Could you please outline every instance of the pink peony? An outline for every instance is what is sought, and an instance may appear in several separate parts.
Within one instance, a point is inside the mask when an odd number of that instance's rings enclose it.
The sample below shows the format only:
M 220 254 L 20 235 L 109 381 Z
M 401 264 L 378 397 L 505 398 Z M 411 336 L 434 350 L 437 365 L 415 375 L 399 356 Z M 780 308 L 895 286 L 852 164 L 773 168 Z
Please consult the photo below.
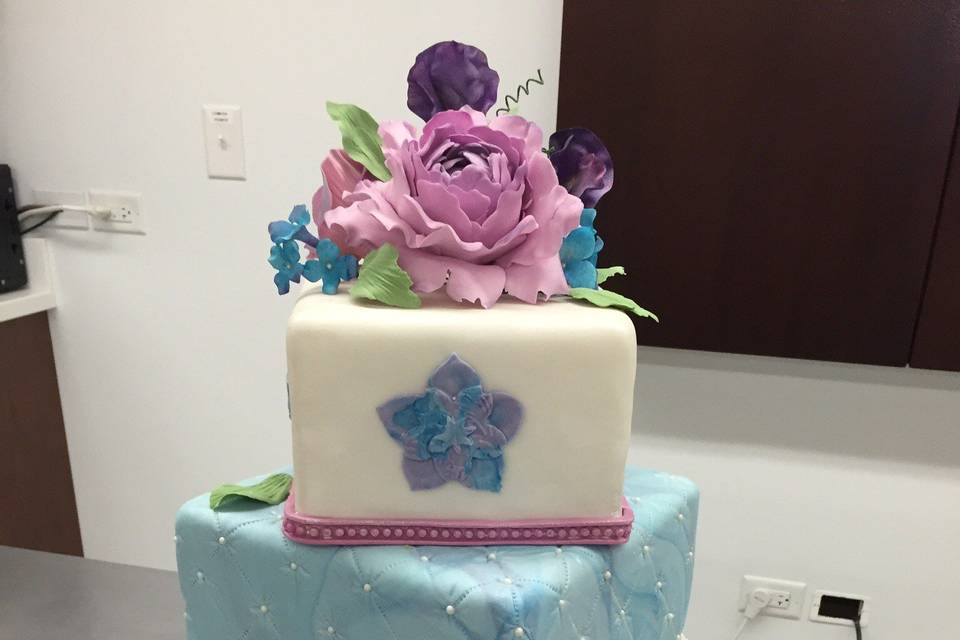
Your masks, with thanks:
M 319 221 L 335 236 L 343 233 L 341 241 L 362 251 L 391 242 L 399 251 L 399 265 L 409 273 L 417 292 L 433 292 L 445 286 L 447 294 L 456 301 L 480 302 L 485 308 L 493 305 L 503 292 L 530 303 L 538 302 L 539 293 L 547 297 L 569 291 L 558 254 L 563 238 L 578 225 L 583 203 L 561 186 L 549 158 L 542 151 L 542 132 L 536 125 L 518 116 L 501 116 L 488 123 L 483 114 L 467 106 L 457 111 L 442 111 L 430 119 L 419 138 L 413 126 L 399 122 L 384 122 L 379 129 L 391 181 L 383 182 L 361 179 L 338 207 L 335 201 Z
M 344 205 L 344 197 L 355 189 L 362 178 L 371 178 L 362 165 L 351 159 L 343 149 L 332 149 L 321 163 L 321 169 L 324 183 L 315 193 L 312 200 L 313 219 L 317 227 L 317 234 L 319 239 L 329 238 L 340 247 L 342 252 L 362 257 L 374 247 L 367 246 L 351 246 L 347 242 L 343 231 L 330 229 L 324 222 L 323 214 L 330 209 Z M 309 258 L 315 257 L 311 247 Z

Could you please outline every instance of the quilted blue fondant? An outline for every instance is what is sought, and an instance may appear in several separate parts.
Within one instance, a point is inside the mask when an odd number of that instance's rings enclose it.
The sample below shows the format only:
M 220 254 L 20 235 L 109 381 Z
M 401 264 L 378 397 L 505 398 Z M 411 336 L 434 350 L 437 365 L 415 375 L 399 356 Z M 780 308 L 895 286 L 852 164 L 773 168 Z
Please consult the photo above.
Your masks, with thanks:
M 693 569 L 693 545 L 697 518 L 698 490 L 689 480 L 664 473 L 627 468 L 625 493 L 636 514 L 630 542 L 622 546 L 506 547 L 433 547 L 427 546 L 317 547 L 292 543 L 281 534 L 282 507 L 246 503 L 225 511 L 210 511 L 206 494 L 187 502 L 177 514 L 176 537 L 178 565 L 189 639 L 350 640 L 570 640 L 591 639 L 674 640 L 680 635 L 686 615 Z

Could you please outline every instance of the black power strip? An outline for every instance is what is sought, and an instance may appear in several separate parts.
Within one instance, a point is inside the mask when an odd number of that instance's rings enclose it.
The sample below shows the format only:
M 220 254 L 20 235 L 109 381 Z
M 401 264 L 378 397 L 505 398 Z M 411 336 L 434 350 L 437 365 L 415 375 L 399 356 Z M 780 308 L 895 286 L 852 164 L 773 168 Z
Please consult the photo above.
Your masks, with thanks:
M 22 288 L 27 285 L 27 275 L 11 171 L 8 165 L 0 164 L 0 294 Z

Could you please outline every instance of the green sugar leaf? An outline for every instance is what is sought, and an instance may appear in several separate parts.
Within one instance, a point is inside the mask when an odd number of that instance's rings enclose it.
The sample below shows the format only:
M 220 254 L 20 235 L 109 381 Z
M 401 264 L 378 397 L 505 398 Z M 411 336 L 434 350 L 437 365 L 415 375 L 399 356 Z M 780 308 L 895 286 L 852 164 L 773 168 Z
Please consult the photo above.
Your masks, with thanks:
M 641 307 L 631 299 L 611 291 L 600 289 L 578 288 L 571 288 L 568 293 L 572 298 L 584 301 L 602 307 L 610 307 L 633 313 L 639 317 L 650 318 L 657 322 L 660 322 L 655 314 Z
M 278 473 L 269 476 L 256 485 L 246 486 L 231 484 L 222 485 L 213 490 L 210 495 L 210 508 L 216 510 L 226 502 L 239 498 L 245 498 L 272 505 L 281 504 L 289 494 L 293 476 L 283 473 Z
M 387 305 L 408 309 L 419 308 L 423 302 L 411 289 L 413 282 L 409 276 L 397 263 L 398 253 L 395 247 L 388 243 L 371 252 L 365 257 L 357 280 L 350 289 L 351 296 L 375 300 Z
M 625 275 L 625 269 L 621 266 L 612 266 L 614 267 L 601 268 L 597 268 L 597 283 L 601 284 L 611 277 L 618 275 Z
M 368 112 L 354 105 L 326 102 L 327 113 L 338 125 L 342 135 L 342 144 L 349 157 L 361 164 L 372 174 L 380 180 L 385 182 L 392 177 L 389 170 L 385 164 L 385 158 L 382 149 L 382 140 L 378 133 L 378 124 Z

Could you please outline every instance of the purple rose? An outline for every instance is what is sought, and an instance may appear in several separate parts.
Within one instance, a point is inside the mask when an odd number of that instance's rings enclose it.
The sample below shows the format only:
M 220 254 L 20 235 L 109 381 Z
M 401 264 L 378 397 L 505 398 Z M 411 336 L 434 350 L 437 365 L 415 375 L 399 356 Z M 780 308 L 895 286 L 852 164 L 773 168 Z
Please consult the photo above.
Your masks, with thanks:
M 408 108 L 426 122 L 440 111 L 459 109 L 467 105 L 484 114 L 496 102 L 499 77 L 488 65 L 486 55 L 475 47 L 452 41 L 445 41 L 433 45 L 419 54 L 408 74 Z
M 585 208 L 594 208 L 601 197 L 611 189 L 614 176 L 612 158 L 602 141 L 590 130 L 583 128 L 570 128 L 555 132 L 549 139 L 549 153 L 551 161 L 556 170 L 560 183 L 564 185 L 570 193 L 580 198 Z
M 392 244 L 398 249 L 400 266 L 408 272 L 417 292 L 432 292 L 444 287 L 453 300 L 479 301 L 484 307 L 492 306 L 504 291 L 517 298 L 534 304 L 542 293 L 547 297 L 569 291 L 558 254 L 563 238 L 578 225 L 583 203 L 560 185 L 548 157 L 541 151 L 542 133 L 536 125 L 518 116 L 501 116 L 488 123 L 483 115 L 469 107 L 439 113 L 428 122 L 419 136 L 410 124 L 388 121 L 379 127 L 387 166 L 393 176 L 387 183 L 362 179 L 353 192 L 345 197 L 344 206 L 329 210 L 323 220 L 333 231 L 342 230 L 350 246 Z

